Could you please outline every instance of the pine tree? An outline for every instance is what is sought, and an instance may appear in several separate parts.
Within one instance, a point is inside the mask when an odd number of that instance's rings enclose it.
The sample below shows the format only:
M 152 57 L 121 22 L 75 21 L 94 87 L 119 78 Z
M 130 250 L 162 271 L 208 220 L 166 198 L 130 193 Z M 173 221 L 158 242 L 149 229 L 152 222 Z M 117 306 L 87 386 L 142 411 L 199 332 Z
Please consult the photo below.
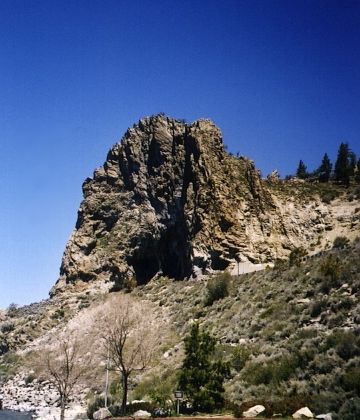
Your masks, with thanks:
M 320 182 L 328 182 L 330 178 L 332 168 L 332 164 L 326 152 L 323 157 L 322 162 L 320 166 L 316 172 L 317 172 L 319 179 Z
M 357 166 L 356 155 L 353 151 L 350 150 L 349 153 L 349 170 L 350 176 L 353 176 L 355 174 L 356 166 Z
M 350 181 L 351 166 L 350 157 L 350 151 L 349 147 L 347 143 L 341 143 L 339 147 L 337 158 L 335 165 L 335 180 L 347 186 L 349 185 Z
M 206 332 L 201 331 L 198 324 L 194 324 L 191 329 L 190 334 L 184 339 L 185 347 L 185 358 L 180 373 L 179 382 L 179 386 L 185 393 L 191 403 L 194 410 L 200 411 L 211 412 L 215 409 L 223 407 L 224 403 L 224 392 L 223 383 L 226 377 L 228 377 L 230 372 L 228 364 L 220 360 L 215 360 L 214 356 L 216 348 L 216 340 Z
M 360 157 L 357 162 L 355 177 L 356 182 L 359 183 L 360 183 Z
M 306 179 L 308 177 L 307 168 L 303 161 L 301 160 L 300 159 L 299 164 L 296 172 L 296 176 L 301 179 Z

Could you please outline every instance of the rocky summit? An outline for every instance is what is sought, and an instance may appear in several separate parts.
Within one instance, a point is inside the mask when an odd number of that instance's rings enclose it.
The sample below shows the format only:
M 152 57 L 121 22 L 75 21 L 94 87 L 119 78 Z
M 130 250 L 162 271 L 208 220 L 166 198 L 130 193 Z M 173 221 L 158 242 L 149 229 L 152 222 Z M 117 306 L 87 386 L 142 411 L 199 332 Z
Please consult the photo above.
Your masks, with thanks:
M 111 148 L 103 166 L 95 170 L 93 177 L 85 180 L 83 190 L 84 197 L 79 210 L 75 229 L 66 247 L 62 261 L 59 278 L 51 293 L 60 293 L 70 284 L 95 283 L 114 289 L 120 289 L 130 282 L 145 284 L 158 273 L 174 279 L 198 277 L 215 270 L 252 271 L 285 257 L 295 248 L 315 242 L 319 249 L 324 234 L 334 229 L 334 219 L 328 206 L 315 196 L 305 202 L 290 194 L 281 194 L 274 186 L 278 181 L 272 176 L 264 181 L 252 161 L 242 156 L 234 156 L 226 152 L 220 129 L 209 119 L 200 119 L 190 124 L 160 114 L 142 119 L 125 133 L 121 141 Z

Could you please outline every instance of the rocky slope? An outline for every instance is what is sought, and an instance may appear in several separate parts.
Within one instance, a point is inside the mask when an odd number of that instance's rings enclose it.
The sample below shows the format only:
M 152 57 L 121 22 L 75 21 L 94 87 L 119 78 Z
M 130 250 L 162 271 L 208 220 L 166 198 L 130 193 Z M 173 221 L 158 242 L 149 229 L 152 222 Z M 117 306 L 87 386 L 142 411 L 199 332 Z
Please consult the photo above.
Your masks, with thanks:
M 172 325 L 172 340 L 164 350 L 156 366 L 133 384 L 132 398 L 149 397 L 149 389 L 160 383 L 173 390 L 176 382 L 175 373 L 183 358 L 182 341 L 194 319 L 216 336 L 225 357 L 232 363 L 232 377 L 227 384 L 227 399 L 235 404 L 264 403 L 269 410 L 285 413 L 308 403 L 316 412 L 329 411 L 336 412 L 348 400 L 358 395 L 360 350 L 359 331 L 359 274 L 360 194 L 358 186 L 345 190 L 338 186 L 279 180 L 274 174 L 264 181 L 251 160 L 230 155 L 225 151 L 219 129 L 208 119 L 189 124 L 160 115 L 144 119 L 127 131 L 121 142 L 112 147 L 104 164 L 83 185 L 84 196 L 74 231 L 65 249 L 58 280 L 51 293 L 51 299 L 20 308 L 13 306 L 0 313 L 0 382 L 8 407 L 25 406 L 45 410 L 39 417 L 47 419 L 55 405 L 53 389 L 39 379 L 34 380 L 32 358 L 52 346 L 56 337 L 74 330 L 90 352 L 96 353 L 101 341 L 95 335 L 99 307 L 104 308 L 112 297 L 123 293 L 108 294 L 109 289 L 131 289 L 130 297 L 151 305 L 160 321 Z M 230 277 L 228 297 L 206 304 L 208 276 L 223 270 L 243 275 Z M 85 394 L 101 391 L 103 386 L 103 360 L 97 359 L 75 402 L 83 402 Z M 304 247 L 312 258 L 290 265 L 286 259 L 296 247 Z M 338 235 L 351 239 L 350 246 L 343 237 L 338 248 L 332 249 Z M 48 400 L 45 408 L 38 398 L 41 389 Z
M 208 304 L 208 280 L 180 282 L 164 277 L 158 277 L 126 294 L 129 298 L 140 300 L 154 309 L 160 322 L 172 326 L 172 334 L 167 345 L 162 347 L 157 363 L 132 383 L 131 399 L 150 398 L 155 388 L 169 389 L 170 397 L 176 385 L 176 374 L 183 358 L 183 339 L 194 321 L 216 337 L 219 346 L 219 353 L 231 363 L 231 376 L 226 384 L 226 399 L 245 409 L 254 404 L 263 404 L 270 413 L 292 414 L 295 410 L 306 405 L 315 413 L 338 412 L 342 406 L 359 394 L 360 352 L 359 326 L 360 316 L 359 300 L 360 290 L 360 242 L 358 238 L 344 248 L 335 248 L 293 265 L 285 262 L 263 271 L 228 277 L 228 295 Z M 31 358 L 35 354 L 40 354 L 62 334 L 72 331 L 84 342 L 88 351 L 94 354 L 102 343 L 95 333 L 100 310 L 104 310 L 112 298 L 123 295 L 123 292 L 101 294 L 93 288 L 94 294 L 89 293 L 90 284 L 85 293 L 72 290 L 42 303 L 18 309 L 5 316 L 3 323 L 11 321 L 14 327 L 6 335 L 11 348 L 0 360 L 0 372 L 7 365 L 12 367 L 5 377 L 11 378 L 15 371 L 20 372 L 7 382 L 3 389 L 8 404 L 36 407 L 39 412 L 53 408 L 53 390 L 45 383 L 33 379 L 29 383 L 29 375 L 33 376 Z M 78 396 L 90 395 L 93 391 L 102 392 L 105 375 L 100 360 L 96 358 L 96 363 L 89 370 L 90 376 Z M 38 401 L 39 390 L 43 390 L 48 401 L 46 407 Z
M 158 273 L 176 279 L 198 277 L 214 270 L 237 270 L 237 264 L 243 265 L 242 271 L 251 271 L 255 264 L 266 264 L 288 255 L 293 248 L 314 243 L 318 248 L 326 244 L 322 241 L 334 226 L 331 209 L 316 196 L 305 199 L 292 194 L 279 194 L 278 181 L 264 183 L 253 162 L 243 157 L 234 157 L 225 151 L 220 130 L 209 120 L 199 120 L 189 124 L 161 115 L 156 115 L 141 120 L 126 132 L 121 141 L 112 147 L 103 166 L 95 171 L 93 177 L 86 180 L 83 185 L 84 200 L 81 204 L 75 229 L 66 247 L 61 266 L 60 277 L 51 293 L 63 292 L 69 285 L 93 282 L 104 288 L 122 288 L 135 279 L 138 284 L 145 284 Z

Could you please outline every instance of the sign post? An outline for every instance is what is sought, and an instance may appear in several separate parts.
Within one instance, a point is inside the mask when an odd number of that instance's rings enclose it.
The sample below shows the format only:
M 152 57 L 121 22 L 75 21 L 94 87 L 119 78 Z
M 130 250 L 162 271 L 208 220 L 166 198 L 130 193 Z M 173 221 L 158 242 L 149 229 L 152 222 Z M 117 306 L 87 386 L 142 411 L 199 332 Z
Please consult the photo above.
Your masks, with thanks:
M 178 390 L 174 392 L 175 399 L 177 400 L 177 415 L 179 415 L 179 404 L 180 400 L 182 400 L 184 395 L 183 391 L 179 390 Z

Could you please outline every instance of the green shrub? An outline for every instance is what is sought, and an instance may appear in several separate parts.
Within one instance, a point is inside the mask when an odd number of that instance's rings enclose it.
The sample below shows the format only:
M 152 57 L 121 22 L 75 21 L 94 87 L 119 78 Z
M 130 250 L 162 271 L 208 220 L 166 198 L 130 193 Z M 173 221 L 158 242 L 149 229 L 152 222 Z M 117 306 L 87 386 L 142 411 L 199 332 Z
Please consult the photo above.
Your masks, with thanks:
M 0 335 L 0 357 L 9 351 L 9 344 L 7 340 L 4 336 Z
M 274 269 L 276 271 L 284 271 L 287 267 L 287 260 L 278 258 L 275 261 L 273 270 Z
M 332 308 L 335 312 L 344 310 L 348 312 L 355 303 L 350 297 L 346 296 L 342 298 L 337 302 L 333 305 L 332 304 Z
M 319 316 L 326 307 L 327 306 L 327 302 L 325 299 L 321 299 L 319 300 L 314 302 L 311 307 L 310 309 L 310 313 L 311 317 L 315 317 Z
M 297 368 L 304 365 L 305 360 L 301 359 L 298 354 L 288 355 L 284 356 L 280 359 L 272 360 L 267 363 L 259 363 L 248 365 L 244 377 L 247 383 L 255 385 L 262 385 L 260 384 L 269 385 L 270 383 L 277 384 L 286 381 L 293 377 Z
M 305 249 L 301 247 L 300 247 L 292 250 L 289 256 L 289 265 L 290 267 L 296 265 L 294 266 L 299 266 L 302 259 L 303 258 L 307 255 L 307 253 Z
M 342 248 L 348 245 L 349 241 L 349 239 L 343 236 L 340 236 L 336 237 L 333 243 L 333 248 L 337 249 Z
M 160 381 L 150 390 L 149 395 L 151 399 L 151 400 L 157 407 L 164 408 L 164 409 L 169 408 L 169 403 L 172 399 L 173 392 L 173 388 L 170 383 L 168 383 L 165 381 Z
M 319 288 L 321 292 L 325 293 L 329 293 L 332 288 L 339 286 L 339 279 L 342 273 L 343 268 L 339 258 L 331 254 L 320 264 L 320 270 L 321 274 L 325 277 L 320 284 Z
M 251 351 L 248 347 L 244 346 L 236 346 L 233 350 L 233 352 L 231 360 L 231 364 L 234 369 L 238 372 L 240 372 L 244 367 L 247 361 L 250 357 L 251 355 Z
M 231 276 L 229 272 L 224 272 L 211 277 L 208 281 L 206 286 L 207 290 L 207 293 L 205 301 L 205 305 L 208 306 L 212 305 L 216 301 L 224 298 L 229 295 L 229 288 L 231 280 Z
M 337 313 L 339 314 L 334 315 L 329 318 L 327 323 L 328 323 L 329 328 L 333 329 L 333 328 L 337 327 L 341 327 L 345 321 L 346 317 L 341 313 Z
M 64 318 L 65 314 L 65 312 L 63 308 L 60 308 L 56 310 L 51 316 L 52 319 L 58 320 Z
M 15 353 L 11 351 L 7 351 L 3 356 L 0 362 L 0 382 L 5 379 L 14 375 L 19 367 L 22 358 Z
M 246 400 L 239 404 L 233 404 L 232 411 L 235 418 L 241 418 L 243 412 L 256 405 L 262 405 L 266 408 L 264 413 L 268 417 L 281 414 L 283 416 L 290 416 L 296 411 L 302 407 L 307 406 L 312 404 L 312 398 L 308 395 L 301 395 L 287 396 L 280 398 L 272 397 L 264 395 L 262 399 L 258 399 Z
M 79 309 L 80 310 L 86 308 L 90 306 L 90 302 L 85 300 L 80 302 L 78 307 Z
M 125 291 L 129 293 L 134 290 L 137 286 L 137 281 L 135 276 L 128 278 L 125 279 L 124 283 L 124 287 Z
M 340 420 L 359 420 L 360 418 L 360 397 L 356 397 L 349 400 L 348 400 L 342 405 L 338 413 L 337 419 Z
M 111 382 L 109 388 L 109 393 L 114 401 L 121 401 L 123 393 L 122 392 L 122 388 L 121 383 L 119 380 L 115 380 Z
M 97 396 L 91 400 L 90 401 L 88 404 L 87 411 L 87 415 L 89 419 L 92 419 L 93 418 L 93 414 L 101 408 L 105 407 L 105 400 L 103 396 Z M 108 403 L 109 405 L 113 404 L 112 398 L 110 397 L 108 397 Z
M 344 394 L 338 391 L 337 392 L 329 391 L 322 391 L 311 399 L 311 403 L 307 403 L 304 405 L 310 406 L 311 411 L 318 413 L 327 413 L 331 412 L 334 413 L 338 411 L 346 397 Z
M 11 303 L 7 309 L 7 315 L 10 317 L 15 317 L 18 313 L 18 305 L 14 304 L 16 303 Z
M 36 378 L 36 377 L 34 373 L 30 373 L 25 377 L 25 381 L 24 379 L 26 385 L 32 383 Z
M 242 414 L 243 410 L 242 410 L 240 405 L 236 404 L 235 403 L 232 407 L 232 411 L 234 418 L 241 418 L 242 416 Z
M 108 408 L 113 417 L 122 417 L 122 409 L 121 404 L 110 404 Z
M 141 410 L 146 411 L 152 414 L 152 417 L 154 417 L 154 413 L 156 413 L 155 417 L 168 417 L 170 413 L 167 409 L 166 411 L 166 415 L 159 415 L 162 410 L 157 407 L 153 403 L 149 402 L 141 402 L 137 403 L 132 403 L 127 405 L 127 415 L 130 416 L 134 414 L 137 411 Z M 109 411 L 110 411 L 113 417 L 123 417 L 122 409 L 121 404 L 113 403 L 109 406 Z
M 360 368 L 359 366 L 355 366 L 347 369 L 343 376 L 341 378 L 341 383 L 344 389 L 345 390 L 349 392 L 353 392 L 357 395 L 360 395 Z
M 344 360 L 348 360 L 353 357 L 360 355 L 360 337 L 352 331 L 345 331 L 340 329 L 333 332 L 327 339 L 325 343 L 325 351 L 331 348 L 335 349 L 336 353 Z
M 332 203 L 330 202 L 335 199 L 340 194 L 336 191 L 332 190 L 327 190 L 322 192 L 321 193 L 321 199 L 324 203 L 328 204 Z
M 12 321 L 6 321 L 0 324 L 0 332 L 3 333 L 8 333 L 14 330 L 15 326 L 15 323 Z

